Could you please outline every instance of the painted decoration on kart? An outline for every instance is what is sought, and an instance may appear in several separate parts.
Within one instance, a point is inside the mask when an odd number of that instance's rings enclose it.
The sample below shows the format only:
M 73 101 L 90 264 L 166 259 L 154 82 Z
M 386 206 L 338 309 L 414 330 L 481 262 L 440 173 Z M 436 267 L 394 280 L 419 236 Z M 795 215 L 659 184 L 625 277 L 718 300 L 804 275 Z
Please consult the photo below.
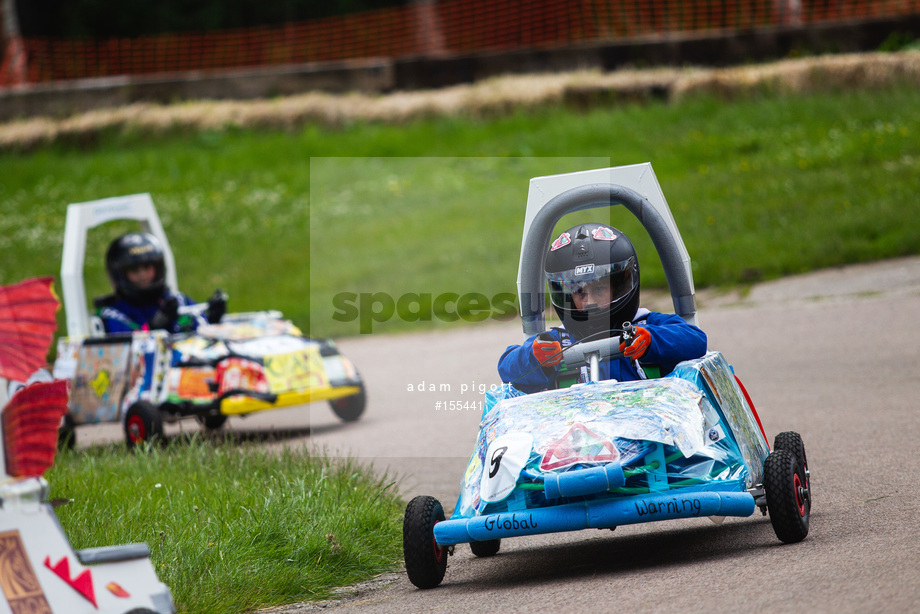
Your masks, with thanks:
M 27 612 L 31 614 L 51 614 L 51 609 L 24 547 L 19 531 L 15 530 L 0 532 L 0 586 L 12 612 Z
M 261 363 L 260 368 L 269 391 L 273 393 L 282 393 L 292 391 L 324 388 L 330 386 L 318 344 L 293 335 L 280 335 L 251 339 L 239 342 L 227 342 L 227 348 L 235 355 L 244 356 Z
M 77 352 L 76 370 L 72 383 L 70 402 L 70 411 L 74 421 L 78 424 L 115 421 L 119 416 L 120 404 L 129 383 L 129 370 L 131 363 L 131 340 L 127 339 L 109 343 L 83 344 Z
M 619 461 L 619 452 L 611 440 L 596 433 L 580 423 L 575 423 L 561 438 L 551 444 L 543 455 L 540 464 L 540 469 L 544 471 L 551 471 L 577 465 L 601 464 Z
M 283 336 L 303 337 L 302 331 L 288 320 L 281 319 L 281 313 L 268 312 L 259 314 L 253 314 L 245 319 L 237 319 L 247 314 L 231 314 L 227 316 L 218 324 L 208 324 L 200 326 L 197 330 L 197 334 L 202 338 L 230 342 L 238 342 L 256 339 Z
M 248 390 L 264 393 L 277 393 L 324 388 L 330 385 L 318 344 L 309 340 L 288 334 L 263 337 L 249 336 L 264 328 L 234 324 L 230 325 L 211 325 L 209 333 L 211 337 L 194 336 L 174 343 L 175 363 L 188 360 L 215 361 L 217 366 L 192 366 L 173 367 L 169 368 L 168 399 L 209 402 L 219 394 L 234 390 Z
M 219 393 L 223 394 L 232 390 L 249 390 L 262 393 L 269 393 L 269 388 L 262 365 L 255 361 L 244 358 L 232 357 L 220 361 L 217 367 L 217 379 L 220 383 Z
M 265 373 L 271 392 L 278 393 L 299 390 L 307 390 L 328 387 L 329 383 L 318 346 L 312 345 L 292 352 L 264 357 L 264 365 Z
M 196 366 L 170 370 L 170 376 L 174 379 L 170 383 L 170 388 L 175 390 L 178 399 L 210 401 L 216 395 L 210 386 L 216 382 L 216 368 L 208 366 Z
M 512 431 L 526 431 L 535 433 L 535 450 L 542 455 L 563 436 L 576 422 L 589 427 L 595 437 L 610 440 L 617 438 L 653 441 L 676 447 L 687 458 L 704 446 L 702 413 L 700 407 L 701 392 L 692 384 L 676 378 L 665 379 L 628 382 L 608 381 L 564 389 L 547 391 L 504 400 L 488 415 L 484 417 L 482 427 L 498 435 Z

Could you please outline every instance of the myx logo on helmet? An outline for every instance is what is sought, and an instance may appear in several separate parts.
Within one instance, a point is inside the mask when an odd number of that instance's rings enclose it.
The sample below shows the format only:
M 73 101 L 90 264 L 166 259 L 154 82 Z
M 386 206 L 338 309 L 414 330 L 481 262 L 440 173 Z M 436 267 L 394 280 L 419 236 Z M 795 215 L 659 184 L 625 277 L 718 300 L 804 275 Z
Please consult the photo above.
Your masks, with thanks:
M 594 264 L 590 264 L 586 265 L 580 265 L 575 267 L 574 274 L 578 276 L 590 275 L 594 273 Z

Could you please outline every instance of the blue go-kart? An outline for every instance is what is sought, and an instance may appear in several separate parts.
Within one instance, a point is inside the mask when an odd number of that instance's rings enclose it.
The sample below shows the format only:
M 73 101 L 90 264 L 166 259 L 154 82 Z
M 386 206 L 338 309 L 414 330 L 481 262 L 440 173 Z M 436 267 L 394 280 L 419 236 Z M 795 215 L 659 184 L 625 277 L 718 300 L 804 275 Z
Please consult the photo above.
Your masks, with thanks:
M 720 352 L 710 351 L 699 359 L 682 362 L 667 376 L 632 382 L 597 381 L 598 362 L 618 356 L 622 332 L 612 331 L 610 338 L 572 345 L 563 352 L 563 369 L 577 371 L 587 365 L 593 381 L 526 395 L 508 384 L 487 393 L 477 443 L 461 483 L 461 492 L 450 520 L 446 519 L 440 502 L 432 496 L 417 496 L 408 504 L 404 519 L 404 558 L 409 579 L 418 588 L 434 588 L 443 581 L 448 557 L 457 544 L 468 543 L 475 556 L 492 556 L 499 551 L 501 539 L 590 528 L 607 529 L 622 525 L 680 518 L 750 516 L 758 509 L 769 516 L 777 537 L 784 543 L 801 542 L 808 534 L 811 503 L 810 480 L 803 439 L 790 430 L 775 436 L 772 453 L 751 399 Z M 564 215 L 580 210 L 621 205 L 638 218 L 649 234 L 662 262 L 677 315 L 696 324 L 694 289 L 687 253 L 650 163 L 531 179 L 518 280 L 523 328 L 527 336 L 544 330 L 543 258 L 555 225 Z

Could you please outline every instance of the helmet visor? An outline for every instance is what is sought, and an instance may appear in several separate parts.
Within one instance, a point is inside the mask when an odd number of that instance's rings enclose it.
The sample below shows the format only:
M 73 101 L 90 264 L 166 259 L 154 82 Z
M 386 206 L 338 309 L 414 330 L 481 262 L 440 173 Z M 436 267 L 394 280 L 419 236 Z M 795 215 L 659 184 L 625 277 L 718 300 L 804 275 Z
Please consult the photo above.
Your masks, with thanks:
M 587 264 L 578 266 L 572 269 L 556 273 L 545 273 L 549 283 L 549 291 L 551 302 L 557 307 L 564 309 L 582 309 L 588 305 L 594 305 L 601 309 L 618 302 L 627 297 L 638 284 L 637 262 L 633 256 L 625 260 L 617 263 L 602 265 Z

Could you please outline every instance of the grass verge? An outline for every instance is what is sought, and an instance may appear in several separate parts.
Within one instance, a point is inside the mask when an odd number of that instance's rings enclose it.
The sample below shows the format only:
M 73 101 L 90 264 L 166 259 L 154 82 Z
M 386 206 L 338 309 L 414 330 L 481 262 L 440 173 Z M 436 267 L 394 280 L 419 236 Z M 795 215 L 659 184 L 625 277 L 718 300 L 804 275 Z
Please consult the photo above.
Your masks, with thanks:
M 577 113 L 554 104 L 490 119 L 442 116 L 398 126 L 363 121 L 338 129 L 309 126 L 290 132 L 231 129 L 152 137 L 118 133 L 87 149 L 59 145 L 27 154 L 0 153 L 0 284 L 59 271 L 66 203 L 150 191 L 173 244 L 181 288 L 194 297 L 205 298 L 218 286 L 230 293 L 232 310 L 278 309 L 316 337 L 358 335 L 360 322 L 332 319 L 333 301 L 337 293 L 433 294 L 514 293 L 528 180 L 537 175 L 651 161 L 688 247 L 698 288 L 748 283 L 826 267 L 920 253 L 920 236 L 909 222 L 920 213 L 920 115 L 916 114 L 917 85 L 905 82 L 883 88 L 787 95 L 765 93 L 730 102 L 704 94 L 666 103 L 614 105 Z M 86 263 L 89 297 L 109 291 L 101 265 L 105 248 L 119 228 L 101 227 L 91 234 Z M 637 241 L 645 287 L 662 287 L 665 279 L 650 246 L 633 220 L 610 220 Z M 410 321 L 395 316 L 374 325 L 373 332 L 395 332 L 454 325 L 434 319 Z
M 52 497 L 73 500 L 55 510 L 75 549 L 144 541 L 151 547 L 151 559 L 161 580 L 170 587 L 179 612 L 227 614 L 328 597 L 334 587 L 347 585 L 398 567 L 401 556 L 401 527 L 403 506 L 392 485 L 347 459 L 329 459 L 296 450 L 273 452 L 255 446 L 207 441 L 194 437 L 188 442 L 172 442 L 165 448 L 151 447 L 126 455 L 121 445 L 101 446 L 63 454 L 47 474 Z

